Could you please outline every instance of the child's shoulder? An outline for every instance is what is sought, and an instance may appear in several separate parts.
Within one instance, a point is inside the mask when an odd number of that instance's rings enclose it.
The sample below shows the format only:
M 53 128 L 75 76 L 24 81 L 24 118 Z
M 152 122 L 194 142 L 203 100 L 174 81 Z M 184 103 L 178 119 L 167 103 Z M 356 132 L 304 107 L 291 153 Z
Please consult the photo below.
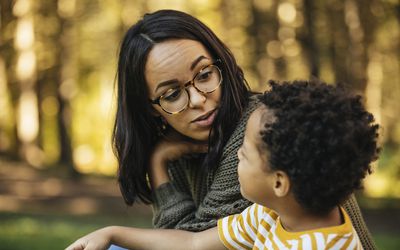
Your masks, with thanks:
M 278 214 L 273 210 L 267 207 L 263 206 L 255 203 L 246 209 L 248 211 L 245 213 L 249 213 L 249 217 L 251 217 L 257 221 L 259 223 L 263 222 L 264 221 L 269 223 L 267 224 L 275 223 L 278 217 Z

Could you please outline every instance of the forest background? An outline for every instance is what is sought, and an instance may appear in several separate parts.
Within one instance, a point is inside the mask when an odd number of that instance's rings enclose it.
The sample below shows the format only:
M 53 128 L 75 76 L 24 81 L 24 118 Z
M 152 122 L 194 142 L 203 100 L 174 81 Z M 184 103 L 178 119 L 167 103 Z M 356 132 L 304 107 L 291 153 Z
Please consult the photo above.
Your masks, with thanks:
M 283 80 L 306 79 L 317 77 L 329 83 L 340 82 L 345 84 L 350 90 L 363 96 L 365 104 L 381 126 L 381 156 L 374 166 L 374 173 L 365 180 L 365 188 L 358 196 L 362 209 L 399 209 L 400 191 L 400 26 L 400 3 L 396 0 L 287 0 L 283 1 L 273 0 L 187 0 L 82 0 L 0 0 L 0 180 L 0 217 L 9 222 L 9 226 L 18 231 L 19 226 L 25 228 L 20 212 L 29 213 L 24 204 L 28 201 L 39 205 L 36 214 L 47 209 L 39 206 L 40 197 L 47 195 L 53 199 L 65 195 L 65 188 L 72 190 L 75 183 L 86 183 L 86 188 L 96 186 L 94 179 L 113 180 L 110 193 L 119 203 L 123 203 L 115 184 L 116 162 L 112 152 L 111 135 L 116 104 L 115 79 L 118 48 L 125 31 L 146 13 L 165 8 L 182 10 L 196 16 L 210 27 L 227 45 L 232 51 L 243 70 L 251 88 L 256 91 L 265 91 L 268 79 Z M 102 206 L 88 206 L 83 200 L 73 209 L 64 211 L 56 201 L 50 206 L 66 213 L 97 214 Z M 15 182 L 33 175 L 41 181 L 34 182 L 36 187 Z M 40 219 L 26 215 L 31 226 L 41 228 Z M 0 224 L 0 233 L 19 238 L 11 233 Z M 0 242 L 8 242 L 15 247 L 18 243 L 3 236 Z M 72 234 L 66 241 L 76 236 L 75 224 L 69 228 Z M 10 177 L 21 172 L 24 177 Z M 138 209 L 148 216 L 143 207 Z M 79 190 L 74 195 L 82 195 Z

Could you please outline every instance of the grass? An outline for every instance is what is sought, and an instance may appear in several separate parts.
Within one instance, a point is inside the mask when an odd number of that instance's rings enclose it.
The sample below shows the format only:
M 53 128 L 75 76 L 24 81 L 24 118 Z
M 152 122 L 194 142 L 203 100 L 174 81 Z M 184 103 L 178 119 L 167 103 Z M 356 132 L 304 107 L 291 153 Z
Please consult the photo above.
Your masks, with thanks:
M 98 228 L 109 225 L 120 225 L 142 227 L 151 227 L 151 218 L 145 216 L 132 218 L 132 216 L 111 216 L 101 215 L 81 216 L 65 215 L 49 214 L 45 215 L 41 214 L 28 214 L 0 213 L 0 249 L 5 250 L 21 250 L 25 249 L 36 250 L 44 250 L 63 249 L 78 238 Z M 379 249 L 383 250 L 400 249 L 400 238 L 393 234 L 375 234 L 375 240 Z
M 99 216 L 83 216 L 61 215 L 46 215 L 24 214 L 0 213 L 0 249 L 5 250 L 20 250 L 24 249 L 37 250 L 44 250 L 63 249 L 81 236 L 101 227 L 109 225 L 119 225 L 143 227 L 151 227 L 151 218 L 131 218 L 97 215 Z
M 375 242 L 379 250 L 395 250 L 400 249 L 400 238 L 395 234 L 376 234 L 378 235 L 374 235 Z

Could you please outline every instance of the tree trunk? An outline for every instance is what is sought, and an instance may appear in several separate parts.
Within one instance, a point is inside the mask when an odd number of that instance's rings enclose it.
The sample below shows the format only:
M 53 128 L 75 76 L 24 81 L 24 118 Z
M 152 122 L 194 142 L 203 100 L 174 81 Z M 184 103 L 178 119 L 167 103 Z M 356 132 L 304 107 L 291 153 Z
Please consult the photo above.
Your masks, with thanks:
M 17 101 L 17 134 L 19 139 L 22 143 L 19 148 L 19 152 L 23 159 L 27 161 L 31 165 L 39 167 L 42 163 L 42 159 L 38 145 L 38 129 L 39 125 L 38 114 L 38 103 L 36 89 L 36 62 L 37 58 L 34 47 L 35 43 L 34 24 L 34 1 L 26 1 L 16 0 L 13 9 L 13 13 L 17 16 L 14 40 L 14 49 L 16 52 L 15 76 L 16 82 L 12 84 L 18 87 L 19 95 Z
M 72 130 L 71 132 L 72 117 L 70 102 L 70 93 L 66 93 L 67 86 L 75 84 L 76 76 L 77 76 L 75 59 L 76 59 L 75 46 L 76 35 L 72 20 L 75 13 L 74 9 L 70 9 L 66 12 L 58 9 L 61 30 L 58 37 L 58 42 L 60 46 L 60 50 L 57 50 L 57 57 L 58 59 L 56 64 L 57 74 L 57 81 L 58 87 L 56 96 L 59 104 L 59 111 L 57 115 L 58 131 L 60 146 L 60 152 L 59 163 L 67 172 L 72 177 L 76 177 L 80 175 L 74 166 L 71 139 Z
M 11 158 L 18 159 L 20 158 L 19 153 L 19 149 L 22 143 L 18 137 L 17 126 L 17 105 L 19 97 L 19 91 L 17 81 L 14 70 L 14 65 L 16 61 L 16 52 L 13 45 L 13 36 L 15 29 L 15 25 L 13 25 L 13 21 L 17 18 L 13 14 L 13 2 L 6 0 L 0 0 L 0 13 L 1 17 L 0 22 L 1 22 L 0 39 L 0 54 L 4 63 L 4 74 L 3 78 L 6 82 L 6 87 L 10 96 L 11 110 L 10 114 L 12 122 L 11 129 L 7 132 L 7 136 L 9 143 L 8 149 L 4 153 L 11 157 Z
M 335 82 L 340 82 L 346 85 L 353 83 L 352 78 L 348 70 L 349 67 L 348 62 L 348 46 L 350 42 L 349 35 L 346 29 L 344 6 L 343 2 L 338 0 L 333 0 L 325 4 L 325 12 L 328 18 L 328 28 L 329 32 L 327 32 L 330 37 L 329 52 L 335 79 Z
M 302 46 L 305 50 L 309 63 L 311 77 L 312 76 L 319 78 L 320 76 L 320 58 L 319 47 L 317 43 L 315 21 L 317 17 L 316 14 L 316 5 L 315 1 L 311 0 L 304 0 L 303 5 L 304 3 L 304 21 L 305 25 L 302 27 L 305 29 L 304 36 L 300 39 Z

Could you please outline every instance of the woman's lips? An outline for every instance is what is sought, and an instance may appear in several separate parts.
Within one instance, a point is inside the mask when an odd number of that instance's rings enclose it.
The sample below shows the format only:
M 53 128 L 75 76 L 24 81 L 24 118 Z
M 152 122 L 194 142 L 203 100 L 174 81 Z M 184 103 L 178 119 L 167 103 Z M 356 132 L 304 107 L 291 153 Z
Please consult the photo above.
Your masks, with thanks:
M 191 122 L 198 126 L 203 127 L 210 127 L 213 122 L 215 118 L 216 114 L 216 109 L 214 109 L 214 110 L 207 114 L 198 118 Z

